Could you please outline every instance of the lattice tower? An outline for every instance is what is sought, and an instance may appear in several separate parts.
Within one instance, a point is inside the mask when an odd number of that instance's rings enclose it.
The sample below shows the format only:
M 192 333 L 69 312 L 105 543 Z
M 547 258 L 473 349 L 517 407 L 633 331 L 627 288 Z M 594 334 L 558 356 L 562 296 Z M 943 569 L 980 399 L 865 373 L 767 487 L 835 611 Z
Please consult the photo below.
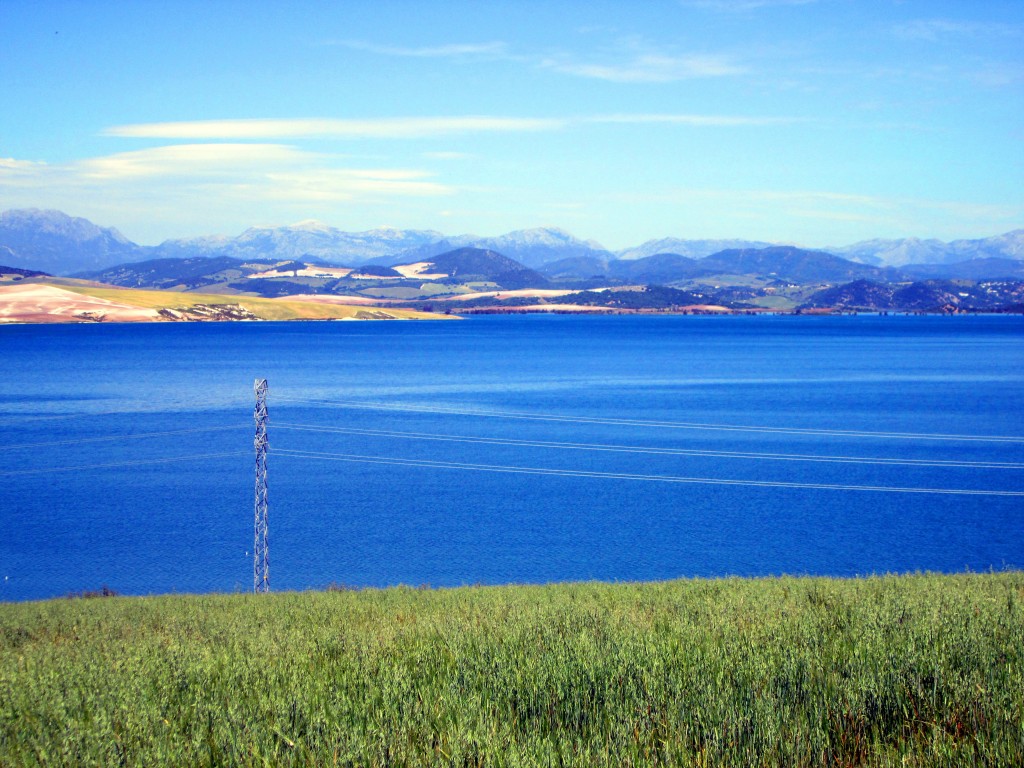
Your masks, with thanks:
M 253 591 L 257 593 L 270 591 L 269 568 L 267 468 L 267 453 L 269 446 L 267 436 L 267 428 L 268 416 L 266 402 L 268 388 L 267 379 L 256 379 L 254 385 L 256 402 L 254 411 L 255 431 L 254 447 L 255 451 L 254 541 Z

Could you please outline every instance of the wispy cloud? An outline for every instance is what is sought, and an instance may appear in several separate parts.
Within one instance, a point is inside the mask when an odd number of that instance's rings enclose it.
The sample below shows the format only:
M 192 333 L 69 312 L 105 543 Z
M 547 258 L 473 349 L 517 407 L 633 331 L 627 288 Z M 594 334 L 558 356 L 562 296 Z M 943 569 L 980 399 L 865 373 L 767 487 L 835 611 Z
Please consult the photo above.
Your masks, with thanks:
M 747 68 L 725 54 L 677 53 L 665 52 L 635 36 L 622 39 L 602 55 L 588 57 L 564 51 L 545 54 L 513 52 L 507 43 L 500 41 L 480 43 L 456 43 L 419 47 L 396 46 L 357 40 L 338 41 L 331 44 L 380 55 L 422 58 L 485 58 L 509 60 L 563 74 L 622 83 L 664 83 L 696 78 L 719 77 L 745 73 Z M 815 0 L 790 0 L 790 2 L 811 2 Z
M 935 42 L 945 39 L 957 37 L 1024 37 L 1024 30 L 1021 26 L 999 23 L 965 21 L 945 19 L 918 19 L 893 27 L 893 33 L 898 37 L 909 40 L 921 40 Z
M 11 190 L 26 187 L 32 187 L 39 184 L 50 175 L 52 167 L 44 162 L 26 161 L 13 158 L 0 158 L 0 192 L 5 187 Z
M 983 87 L 992 88 L 999 88 L 1017 86 L 1024 84 L 1024 67 L 999 63 L 990 63 L 967 73 L 970 80 Z
M 566 57 L 552 57 L 542 60 L 540 67 L 558 72 L 583 77 L 622 83 L 666 83 L 689 79 L 719 77 L 742 74 L 748 69 L 734 61 L 731 57 L 723 55 L 667 55 L 656 53 L 635 54 L 624 61 L 609 63 L 590 63 L 575 61 Z
M 149 196 L 183 189 L 203 190 L 203 194 L 287 201 L 314 199 L 346 200 L 380 194 L 395 196 L 432 196 L 450 194 L 453 188 L 432 180 L 430 172 L 418 169 L 334 167 L 336 159 L 283 145 L 271 144 L 188 144 L 145 149 L 54 165 L 12 160 L 0 160 L 0 192 L 15 190 L 100 190 L 122 194 L 131 189 L 144 189 Z
M 501 41 L 494 41 L 482 43 L 451 43 L 434 46 L 410 47 L 384 45 L 358 40 L 344 40 L 333 44 L 356 50 L 382 55 L 422 58 L 497 57 L 504 57 L 508 55 L 508 45 Z
M 4 158 L 0 157 L 0 171 L 15 172 L 21 171 L 28 172 L 35 168 L 45 164 L 32 161 L 19 160 L 12 158 Z
M 314 155 L 285 145 L 245 143 L 241 144 L 189 144 L 158 147 L 81 160 L 65 167 L 91 179 L 141 177 L 150 176 L 185 176 L 199 174 L 208 175 L 243 170 L 310 162 Z
M 664 124 L 697 127 L 730 127 L 765 126 L 791 124 L 803 120 L 789 117 L 741 116 L 685 114 L 614 114 L 581 118 L 582 121 L 594 123 L 625 124 Z
M 592 123 L 647 124 L 671 124 L 696 127 L 764 126 L 796 122 L 794 118 L 780 117 L 683 114 L 624 114 L 554 117 L 453 116 L 449 117 L 407 117 L 361 120 L 329 119 L 243 119 L 134 124 L 111 127 L 103 131 L 104 135 L 120 137 L 171 140 L 234 141 L 247 140 L 328 138 L 342 140 L 365 139 L 420 139 L 468 133 L 507 133 L 555 131 Z M 194 155 L 201 158 L 215 159 L 222 144 L 190 144 L 179 147 L 163 147 L 160 151 L 168 161 L 187 160 Z M 269 152 L 271 147 L 279 147 L 273 151 L 282 152 L 281 145 L 237 144 L 224 152 L 226 156 L 241 156 L 250 151 Z M 463 153 L 435 152 L 430 155 L 435 159 L 458 159 Z M 125 163 L 137 157 L 152 162 L 152 157 L 126 153 Z M 244 148 L 260 146 L 262 150 Z
M 453 190 L 448 186 L 427 180 L 428 174 L 421 171 L 399 170 L 310 169 L 305 171 L 287 172 L 271 172 L 266 175 L 267 191 L 274 199 L 292 201 L 342 201 L 376 195 L 411 197 L 430 197 L 450 194 Z
M 122 137 L 191 140 L 295 139 L 300 138 L 373 139 L 410 139 L 469 133 L 538 131 L 558 129 L 564 126 L 564 121 L 555 119 L 490 116 L 453 116 L 449 117 L 406 117 L 367 119 L 300 118 L 294 119 L 239 119 L 150 123 L 115 126 L 103 131 L 104 135 Z

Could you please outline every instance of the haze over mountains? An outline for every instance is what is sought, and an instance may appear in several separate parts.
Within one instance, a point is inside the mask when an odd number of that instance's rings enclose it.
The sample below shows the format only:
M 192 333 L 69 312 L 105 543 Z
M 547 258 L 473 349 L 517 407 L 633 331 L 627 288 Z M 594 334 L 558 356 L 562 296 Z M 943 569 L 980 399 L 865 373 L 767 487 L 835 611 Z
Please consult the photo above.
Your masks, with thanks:
M 313 221 L 282 227 L 249 229 L 235 237 L 215 236 L 170 240 L 153 247 L 133 243 L 116 230 L 59 212 L 29 209 L 0 212 L 0 264 L 66 275 L 151 259 L 213 257 L 266 261 L 299 260 L 356 267 L 368 263 L 390 266 L 424 260 L 465 247 L 491 250 L 533 269 L 574 258 L 581 269 L 644 258 L 666 253 L 695 260 L 725 251 L 753 251 L 767 248 L 771 243 L 740 240 L 689 240 L 664 237 L 613 253 L 594 240 L 583 240 L 555 227 L 522 230 L 495 237 L 445 234 L 431 230 L 376 229 L 363 232 L 347 232 Z M 937 240 L 873 240 L 846 246 L 819 249 L 851 261 L 882 267 L 900 267 L 919 264 L 942 265 L 979 259 L 1024 260 L 1024 228 L 993 237 L 944 243 Z

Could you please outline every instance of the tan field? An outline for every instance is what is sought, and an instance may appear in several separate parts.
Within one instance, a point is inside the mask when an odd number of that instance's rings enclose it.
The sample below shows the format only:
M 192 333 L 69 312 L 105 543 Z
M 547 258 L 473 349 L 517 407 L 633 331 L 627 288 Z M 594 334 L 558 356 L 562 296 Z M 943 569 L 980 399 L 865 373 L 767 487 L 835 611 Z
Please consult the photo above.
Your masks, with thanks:
M 357 305 L 358 300 L 345 303 L 314 301 L 304 298 L 272 299 L 244 296 L 127 289 L 66 279 L 49 281 L 35 280 L 0 286 L 0 322 L 10 323 L 71 322 L 150 322 L 216 320 L 282 320 L 305 319 L 315 320 L 410 319 L 445 319 L 446 315 L 396 308 L 372 308 Z

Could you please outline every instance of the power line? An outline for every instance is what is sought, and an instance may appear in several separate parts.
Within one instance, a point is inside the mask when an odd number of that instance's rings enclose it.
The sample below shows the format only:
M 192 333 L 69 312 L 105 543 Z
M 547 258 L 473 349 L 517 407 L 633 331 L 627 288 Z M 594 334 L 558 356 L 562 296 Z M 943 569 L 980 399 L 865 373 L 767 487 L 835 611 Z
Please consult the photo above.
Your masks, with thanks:
M 215 427 L 186 429 L 132 434 L 72 439 L 42 442 L 7 445 L 0 444 L 0 451 L 7 450 L 68 445 L 113 441 L 125 439 L 137 439 L 173 435 L 179 435 L 240 429 L 244 425 L 232 425 Z
M 424 440 L 505 446 L 511 446 L 659 455 L 764 460 L 908 466 L 928 468 L 1024 469 L 1024 463 L 950 460 L 935 460 L 871 457 L 822 456 L 818 455 L 773 453 L 651 447 L 515 439 L 383 430 L 337 427 L 275 422 L 276 429 Z
M 283 396 L 277 396 L 279 400 L 325 406 L 373 410 L 391 410 L 420 413 L 485 417 L 584 424 L 720 431 L 728 431 L 856 438 L 916 439 L 925 440 L 989 442 L 1004 443 L 1024 443 L 1024 436 L 974 435 L 822 429 L 815 428 L 781 427 L 628 419 L 605 417 L 589 417 L 486 410 L 369 402 L 335 401 Z
M 55 467 L 21 470 L 12 470 L 0 471 L 0 476 L 11 476 L 37 474 L 44 474 L 71 471 L 114 468 L 143 465 L 152 465 L 232 456 L 249 455 L 245 452 L 237 451 L 201 454 L 194 454 L 181 456 L 142 460 L 136 460 L 85 465 Z
M 777 488 L 929 494 L 1016 497 L 1024 497 L 1023 491 L 900 487 L 786 482 L 777 481 L 739 480 L 734 479 L 635 474 L 498 465 L 438 461 L 422 459 L 408 459 L 347 454 L 275 449 L 275 454 L 305 458 L 372 464 L 378 464 L 503 473 L 603 479 L 618 479 L 640 481 Z
M 118 408 L 99 411 L 68 413 L 27 415 L 4 413 L 0 415 L 0 426 L 9 427 L 17 426 L 25 422 L 42 421 L 50 421 L 114 415 L 165 413 L 172 413 L 182 410 L 188 410 L 194 408 L 209 409 L 211 404 L 207 401 L 193 401 L 191 402 L 182 402 L 170 403 L 165 406 L 155 406 L 131 408 Z M 224 403 L 220 407 L 225 408 L 234 407 L 229 403 Z

